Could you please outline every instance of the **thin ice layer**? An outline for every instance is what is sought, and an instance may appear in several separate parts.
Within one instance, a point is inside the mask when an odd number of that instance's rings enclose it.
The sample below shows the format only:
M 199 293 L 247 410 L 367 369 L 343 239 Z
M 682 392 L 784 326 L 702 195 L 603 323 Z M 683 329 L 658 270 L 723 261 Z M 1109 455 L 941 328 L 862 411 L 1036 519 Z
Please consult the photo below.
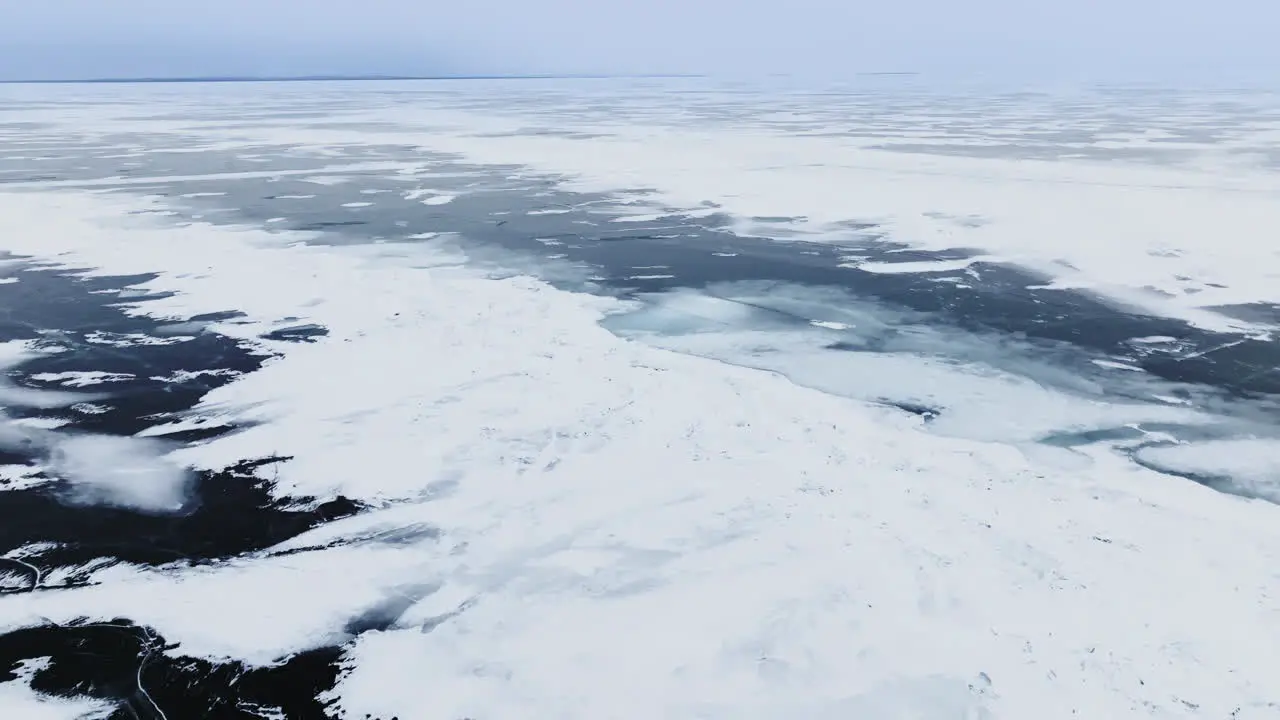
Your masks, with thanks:
M 1177 445 L 1144 448 L 1138 456 L 1141 460 L 1158 469 L 1220 483 L 1247 496 L 1266 498 L 1280 503 L 1280 442 L 1273 438 L 1243 438 L 1237 439 L 1186 443 Z

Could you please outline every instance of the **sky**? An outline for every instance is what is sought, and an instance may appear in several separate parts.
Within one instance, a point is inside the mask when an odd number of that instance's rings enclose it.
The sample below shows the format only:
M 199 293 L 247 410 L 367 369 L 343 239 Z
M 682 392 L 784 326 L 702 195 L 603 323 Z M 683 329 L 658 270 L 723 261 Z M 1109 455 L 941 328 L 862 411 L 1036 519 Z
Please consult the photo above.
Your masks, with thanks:
M 778 74 L 839 78 L 865 72 L 908 71 L 940 76 L 1189 81 L 1280 81 L 1280 45 L 1272 37 L 1280 22 L 1280 2 L 1269 0 L 747 0 L 238 0 L 0 0 L 0 80 L 223 75 L 391 74 L 683 73 L 746 76 Z

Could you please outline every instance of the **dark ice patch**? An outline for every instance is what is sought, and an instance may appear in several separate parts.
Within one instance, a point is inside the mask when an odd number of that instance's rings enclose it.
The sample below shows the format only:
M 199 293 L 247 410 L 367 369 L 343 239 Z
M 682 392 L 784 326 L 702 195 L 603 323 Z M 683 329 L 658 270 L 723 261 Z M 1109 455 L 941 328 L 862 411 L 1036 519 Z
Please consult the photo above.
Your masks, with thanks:
M 66 429 L 117 435 L 132 435 L 155 424 L 156 418 L 189 409 L 206 393 L 231 381 L 235 375 L 257 369 L 266 357 L 263 352 L 216 333 L 198 331 L 191 335 L 175 335 L 165 330 L 176 323 L 234 322 L 240 314 L 230 311 L 168 321 L 126 314 L 125 310 L 164 295 L 127 289 L 155 277 L 148 275 L 94 277 L 73 269 L 21 265 L 3 269 L 18 276 L 18 283 L 0 284 L 0 341 L 27 340 L 57 352 L 39 354 L 8 370 L 8 381 L 15 385 L 44 390 L 57 389 L 92 394 L 107 393 L 109 397 L 87 404 L 51 409 L 13 407 L 6 410 L 10 416 L 54 418 L 70 422 Z M 69 372 L 102 372 L 132 376 L 123 380 L 77 388 L 65 388 L 55 382 L 40 381 L 33 376 Z M 138 338 L 123 346 L 101 342 L 105 339 Z M 214 374 L 191 374 L 208 370 Z
M 235 557 L 269 548 L 326 522 L 358 513 L 362 506 L 341 496 L 322 502 L 314 498 L 279 499 L 272 496 L 270 479 L 261 477 L 263 468 L 287 459 L 275 458 L 244 462 L 221 471 L 200 473 L 188 509 L 181 515 L 148 515 L 110 506 L 65 504 L 59 501 L 54 485 L 0 493 L 0 553 L 9 553 L 34 543 L 54 543 L 53 547 L 22 555 L 25 562 L 45 570 L 85 565 L 104 559 L 147 565 L 175 562 L 202 563 Z
M 83 620 L 65 624 L 49 624 L 24 629 L 0 636 L 0 683 L 18 679 L 16 669 L 24 659 L 50 657 L 48 666 L 32 674 L 31 687 L 38 692 L 60 697 L 88 697 L 117 704 L 109 720 L 174 720 L 190 718 L 245 719 L 283 717 L 293 720 L 319 720 L 327 718 L 326 703 L 318 698 L 335 685 L 340 675 L 341 648 L 326 647 L 293 654 L 268 667 L 250 667 L 238 662 L 217 663 L 181 655 L 181 647 L 172 645 L 151 628 L 136 625 L 126 618 L 107 621 Z
M 278 329 L 259 336 L 263 339 L 277 341 L 300 342 L 313 342 L 328 335 L 328 330 L 322 326 L 311 324 L 302 324 Z

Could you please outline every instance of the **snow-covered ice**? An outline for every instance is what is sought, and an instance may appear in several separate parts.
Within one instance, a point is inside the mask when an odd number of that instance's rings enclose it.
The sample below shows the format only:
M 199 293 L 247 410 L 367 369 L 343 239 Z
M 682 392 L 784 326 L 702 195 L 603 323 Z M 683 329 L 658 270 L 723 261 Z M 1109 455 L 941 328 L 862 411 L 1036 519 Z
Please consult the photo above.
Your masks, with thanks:
M 164 218 L 165 198 L 127 195 L 132 178 L 97 183 L 21 183 L 0 195 L 2 249 L 88 272 L 86 277 L 133 276 L 150 298 L 123 308 L 170 324 L 240 312 L 201 326 L 272 353 L 272 359 L 208 393 L 194 410 L 129 438 L 104 439 L 9 422 L 3 431 L 47 443 L 52 468 L 72 479 L 105 464 L 124 472 L 138 457 L 215 470 L 252 458 L 291 457 L 272 468 L 272 491 L 283 497 L 354 498 L 369 509 L 232 560 L 94 569 L 88 586 L 0 596 L 0 631 L 86 617 L 130 617 L 179 645 L 165 652 L 267 667 L 291 653 L 343 642 L 343 676 L 326 696 L 336 717 L 450 720 L 467 717 L 1003 720 L 1142 717 L 1262 720 L 1280 712 L 1280 526 L 1275 503 L 1220 492 L 1177 475 L 1251 482 L 1260 498 L 1275 488 L 1274 440 L 1264 437 L 1146 445 L 1130 456 L 1109 445 L 1045 446 L 1045 437 L 1151 423 L 1223 433 L 1224 418 L 1171 394 L 1144 373 L 1124 372 L 1153 402 L 1072 394 L 1015 346 L 973 333 L 925 327 L 810 289 L 729 284 L 622 299 L 571 292 L 522 274 L 489 275 L 422 231 L 418 243 L 324 244 L 308 233 Z M 1192 162 L 1162 165 L 976 156 L 974 137 L 964 155 L 910 150 L 929 133 L 889 128 L 875 137 L 833 133 L 835 119 L 787 129 L 723 96 L 701 96 L 706 104 L 744 113 L 727 127 L 665 114 L 643 87 L 615 103 L 644 122 L 515 102 L 491 112 L 484 90 L 441 92 L 431 109 L 387 103 L 375 113 L 391 130 L 237 126 L 246 144 L 278 140 L 327 150 L 377 139 L 564 175 L 561 184 L 596 191 L 653 188 L 625 219 L 645 223 L 709 201 L 743 221 L 836 241 L 873 231 L 917 249 L 970 249 L 984 262 L 1010 261 L 1043 272 L 1048 283 L 1093 289 L 1116 301 L 1223 330 L 1259 329 L 1220 311 L 1218 305 L 1273 301 L 1278 258 L 1257 233 L 1278 225 L 1274 175 L 1206 151 Z M 151 471 L 81 483 L 81 499 L 156 511 L 182 505 L 184 484 Z M 220 136 L 216 123 L 123 119 L 107 106 L 74 116 L 107 132 L 128 128 Z M 37 717 L 71 717 L 97 708 L 36 697 L 22 680 L 0 684 L 0 699 Z M 6 386 L 0 403 L 55 408 L 91 396 Z M 965 270 L 976 260 L 860 264 L 881 275 Z M 205 423 L 240 429 L 172 450 L 150 438 Z M 113 351 L 196 337 L 100 334 L 90 339 Z M 447 189 L 402 192 L 400 199 L 456 208 L 472 195 Z M 826 349 L 871 336 L 891 324 L 896 344 L 875 353 Z M 291 175 L 329 189 L 353 183 L 337 165 Z M 311 343 L 265 340 L 275 329 L 323 327 Z M 939 409 L 929 422 L 887 406 L 885 399 Z M 30 346 L 0 344 L 0 363 L 21 361 Z M 353 620 L 376 616 L 386 628 L 354 634 Z M 359 173 L 406 170 L 406 163 L 365 163 Z M 766 320 L 777 309 L 802 319 L 797 328 Z M 1154 348 L 1178 339 L 1150 337 L 1129 342 Z M 515 132 L 544 124 L 562 133 Z M 20 488 L 30 477 L 4 469 Z
M 178 228 L 122 212 L 156 202 L 114 195 L 10 194 L 0 198 L 0 226 L 22 224 L 27 251 L 116 274 L 157 271 L 145 288 L 176 292 L 134 310 L 176 318 L 235 307 L 261 328 L 283 317 L 305 318 L 331 331 L 322 341 L 288 347 L 277 360 L 209 394 L 201 409 L 259 423 L 242 431 L 178 451 L 172 458 L 207 468 L 278 453 L 295 457 L 280 468 L 279 492 L 351 496 L 393 505 L 315 530 L 314 548 L 382 526 L 434 528 L 418 540 L 389 545 L 359 543 L 278 557 L 245 558 L 210 568 L 112 569 L 87 589 L 0 598 L 0 628 L 83 615 L 126 614 L 180 643 L 182 652 L 258 663 L 342 638 L 343 623 L 406 586 L 425 587 L 389 630 L 357 637 L 333 697 L 341 717 L 724 717 L 1122 717 L 1139 707 L 1153 717 L 1258 717 L 1279 698 L 1271 676 L 1280 658 L 1275 567 L 1280 547 L 1275 505 L 1224 495 L 1097 451 L 1083 474 L 1039 464 L 1004 441 L 932 435 L 899 413 L 794 384 L 782 376 L 620 340 L 598 322 L 627 308 L 616 301 L 558 291 L 530 278 L 490 279 L 455 267 L 330 247 L 296 245 L 292 235 L 194 224 Z
M 77 388 L 132 379 L 132 375 L 125 373 L 113 373 L 98 371 L 71 371 L 58 373 L 40 373 L 32 375 L 31 379 L 47 382 L 55 382 L 66 387 Z
M 1115 94 L 981 96 L 973 94 L 806 93 L 775 89 L 679 88 L 711 116 L 692 115 L 654 84 L 639 81 L 576 90 L 607 113 L 548 102 L 534 90 L 496 85 L 433 95 L 429 106 L 400 104 L 345 116 L 384 128 L 374 132 L 300 126 L 255 129 L 253 139 L 318 147 L 375 141 L 403 142 L 497 166 L 521 165 L 565 178 L 565 187 L 593 191 L 650 188 L 649 202 L 661 208 L 697 208 L 708 202 L 748 224 L 758 217 L 791 218 L 773 230 L 838 241 L 848 237 L 851 223 L 922 250 L 976 249 L 993 260 L 1014 263 L 1054 278 L 1061 286 L 1093 290 L 1126 305 L 1220 329 L 1259 330 L 1213 310 L 1219 306 L 1271 301 L 1280 275 L 1280 254 L 1267 239 L 1266 229 L 1280 224 L 1280 207 L 1271 199 L 1280 188 L 1280 175 L 1267 161 L 1275 131 L 1268 121 L 1274 100 L 1266 94 L 1242 95 L 1235 110 L 1213 105 L 1213 96 L 1170 95 L 1136 105 Z M 1181 132 L 1185 125 L 1215 126 L 1216 139 L 1171 143 L 1146 133 L 1156 124 Z M 1103 116 L 1135 128 L 1135 132 L 1104 132 L 1097 126 Z M 1154 147 L 1169 159 L 1146 160 L 1138 153 Z M 810 120 L 792 122 L 797 106 Z
M 404 198 L 410 200 L 416 200 L 425 205 L 432 206 L 445 205 L 450 203 L 456 199 L 456 195 L 434 191 L 430 189 L 420 188 L 403 193 Z
M 16 671 L 17 679 L 0 683 L 0 706 L 9 717 L 25 720 L 65 720 L 72 718 L 79 720 L 105 720 L 116 710 L 112 704 L 88 699 L 73 699 L 50 697 L 34 692 L 29 685 L 31 676 L 42 663 L 38 661 L 26 661 Z
M 1250 494 L 1280 503 L 1280 443 L 1271 438 L 1256 438 L 1209 441 L 1143 448 L 1138 453 L 1138 458 L 1156 468 L 1212 481 L 1225 482 L 1228 487 L 1235 486 Z

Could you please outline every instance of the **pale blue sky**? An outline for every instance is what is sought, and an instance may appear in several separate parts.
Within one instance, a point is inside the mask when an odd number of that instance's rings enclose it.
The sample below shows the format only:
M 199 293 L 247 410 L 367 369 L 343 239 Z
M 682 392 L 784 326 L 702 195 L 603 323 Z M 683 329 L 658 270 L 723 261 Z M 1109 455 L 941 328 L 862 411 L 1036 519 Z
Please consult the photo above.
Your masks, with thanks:
M 268 74 L 593 73 L 676 72 L 747 75 L 789 73 L 837 78 L 857 72 L 911 70 L 939 76 L 977 75 L 1059 79 L 1280 80 L 1280 0 L 751 0 L 206 0 L 0 0 L 0 79 L 38 78 Z

